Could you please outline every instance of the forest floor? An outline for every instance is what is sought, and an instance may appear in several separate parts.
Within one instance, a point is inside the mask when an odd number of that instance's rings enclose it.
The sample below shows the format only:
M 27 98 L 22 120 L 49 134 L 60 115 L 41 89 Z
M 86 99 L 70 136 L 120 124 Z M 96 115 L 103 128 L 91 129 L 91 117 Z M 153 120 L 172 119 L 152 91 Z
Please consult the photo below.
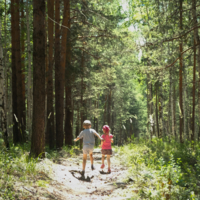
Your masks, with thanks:
M 129 199 L 127 198 L 118 198 L 120 192 L 128 186 L 131 182 L 124 181 L 127 180 L 128 169 L 124 165 L 120 164 L 120 160 L 119 155 L 113 152 L 113 156 L 111 158 L 112 165 L 111 168 L 112 171 L 109 175 L 107 172 L 107 165 L 106 166 L 103 171 L 100 169 L 101 163 L 101 153 L 100 149 L 95 149 L 93 153 L 95 170 L 93 170 L 92 172 L 89 157 L 87 161 L 85 176 L 83 177 L 80 173 L 82 169 L 82 153 L 77 150 L 77 155 L 70 157 L 63 151 L 60 152 L 58 157 L 51 162 L 50 159 L 47 163 L 45 160 L 41 161 L 40 165 L 47 169 L 48 173 L 41 172 L 36 182 L 32 184 L 27 183 L 26 185 L 16 184 L 15 190 L 21 191 L 24 194 L 18 199 L 36 199 L 40 200 L 53 199 L 62 200 L 73 199 L 78 200 L 84 199 L 88 200 L 99 199 L 97 200 L 106 199 Z M 108 164 L 106 160 L 105 164 Z
M 88 157 L 85 176 L 81 177 L 82 163 L 82 153 L 76 145 L 71 148 L 64 146 L 61 151 L 51 151 L 46 149 L 46 159 L 34 159 L 29 157 L 30 144 L 28 143 L 23 146 L 11 146 L 10 150 L 2 148 L 0 152 L 0 200 L 53 200 L 51 199 L 60 200 L 79 200 L 83 199 L 88 200 L 117 200 L 121 199 L 154 200 L 178 200 L 200 200 L 200 143 L 193 144 L 189 142 L 182 144 L 175 141 L 168 142 L 155 138 L 151 142 L 141 141 L 137 141 L 121 146 L 113 146 L 113 154 L 111 158 L 111 174 L 107 174 L 107 167 L 105 167 L 104 172 L 100 169 L 101 163 L 101 153 L 100 149 L 94 149 L 94 164 L 96 169 L 92 171 L 90 167 L 91 165 Z

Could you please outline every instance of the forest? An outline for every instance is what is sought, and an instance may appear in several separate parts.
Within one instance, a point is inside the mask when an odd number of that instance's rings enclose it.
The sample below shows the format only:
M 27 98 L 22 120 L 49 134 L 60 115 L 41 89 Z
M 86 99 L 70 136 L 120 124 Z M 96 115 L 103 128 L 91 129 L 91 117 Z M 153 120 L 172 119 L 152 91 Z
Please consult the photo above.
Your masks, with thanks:
M 0 0 L 0 199 L 117 199 L 137 199 L 196 200 L 200 199 L 200 30 L 200 1 L 193 0 L 12 0 Z M 95 138 L 94 160 L 95 170 L 91 171 L 89 167 L 91 160 L 87 160 L 85 177 L 81 176 L 83 140 L 74 141 L 84 129 L 83 121 L 90 120 L 92 129 L 103 136 L 103 125 L 109 125 L 114 141 L 112 145 L 113 153 L 111 157 L 111 175 L 100 170 L 101 158 L 100 139 Z

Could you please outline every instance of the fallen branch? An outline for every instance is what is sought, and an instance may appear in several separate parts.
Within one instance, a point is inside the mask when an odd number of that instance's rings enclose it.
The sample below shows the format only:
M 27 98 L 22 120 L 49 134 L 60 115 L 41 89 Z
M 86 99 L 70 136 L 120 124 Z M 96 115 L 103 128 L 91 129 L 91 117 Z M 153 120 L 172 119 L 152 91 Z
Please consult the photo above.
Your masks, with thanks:
M 24 189 L 32 193 L 32 194 L 36 194 L 37 193 L 23 186 Z

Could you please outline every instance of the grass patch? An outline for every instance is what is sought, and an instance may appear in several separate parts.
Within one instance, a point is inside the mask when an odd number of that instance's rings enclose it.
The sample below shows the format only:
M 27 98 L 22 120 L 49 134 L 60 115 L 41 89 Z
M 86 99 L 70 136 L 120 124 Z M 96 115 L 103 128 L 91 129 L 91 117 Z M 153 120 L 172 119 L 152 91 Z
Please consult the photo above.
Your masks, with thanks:
M 132 198 L 129 199 L 172 199 L 176 200 L 178 199 L 183 200 L 188 199 L 195 200 L 200 199 L 200 144 L 198 143 L 192 144 L 187 141 L 183 144 L 181 144 L 175 141 L 166 142 L 161 139 L 153 138 L 152 142 L 147 142 L 141 139 L 139 142 L 126 145 L 125 146 L 116 148 L 116 150 L 119 155 L 121 163 L 129 167 L 129 174 L 126 181 L 132 180 L 131 186 L 130 184 L 127 189 L 120 192 L 120 196 L 127 196 L 128 193 Z
M 71 148 L 67 147 L 63 147 L 62 151 L 51 150 L 47 149 L 45 153 L 47 157 L 43 160 L 38 158 L 29 158 L 30 143 L 26 143 L 23 145 L 16 145 L 18 146 L 11 145 L 10 150 L 7 150 L 3 147 L 0 152 L 0 199 L 17 199 L 24 198 L 27 196 L 22 191 L 23 186 L 35 186 L 43 188 L 47 187 L 50 182 L 49 176 L 51 172 L 51 166 L 53 163 L 58 163 L 60 158 L 65 158 L 75 156 L 79 151 L 77 147 L 73 147 Z M 2 146 L 3 142 L 1 139 L 0 144 Z

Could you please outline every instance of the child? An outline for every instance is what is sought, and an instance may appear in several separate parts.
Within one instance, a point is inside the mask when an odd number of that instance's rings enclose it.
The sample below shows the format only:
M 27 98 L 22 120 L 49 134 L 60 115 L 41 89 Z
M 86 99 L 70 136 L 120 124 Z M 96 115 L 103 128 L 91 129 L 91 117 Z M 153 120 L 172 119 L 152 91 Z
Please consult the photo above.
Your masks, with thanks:
M 85 171 L 86 162 L 87 158 L 87 154 L 89 154 L 91 163 L 91 169 L 93 170 L 95 169 L 93 163 L 93 151 L 95 143 L 95 135 L 101 140 L 103 140 L 97 132 L 93 129 L 91 129 L 91 122 L 89 120 L 85 120 L 83 123 L 83 128 L 86 129 L 82 131 L 79 136 L 75 139 L 74 140 L 75 142 L 82 138 L 83 138 L 83 166 L 82 175 L 84 175 Z
M 108 173 L 111 173 L 110 164 L 110 155 L 112 155 L 111 141 L 113 144 L 113 136 L 114 135 L 110 134 L 110 129 L 108 125 L 104 125 L 106 126 L 103 126 L 103 131 L 105 133 L 101 136 L 104 140 L 105 141 L 101 141 L 101 145 L 102 151 L 101 149 L 102 155 L 102 162 L 101 169 L 103 169 L 105 167 L 104 162 L 105 155 L 107 155 L 108 169 Z

